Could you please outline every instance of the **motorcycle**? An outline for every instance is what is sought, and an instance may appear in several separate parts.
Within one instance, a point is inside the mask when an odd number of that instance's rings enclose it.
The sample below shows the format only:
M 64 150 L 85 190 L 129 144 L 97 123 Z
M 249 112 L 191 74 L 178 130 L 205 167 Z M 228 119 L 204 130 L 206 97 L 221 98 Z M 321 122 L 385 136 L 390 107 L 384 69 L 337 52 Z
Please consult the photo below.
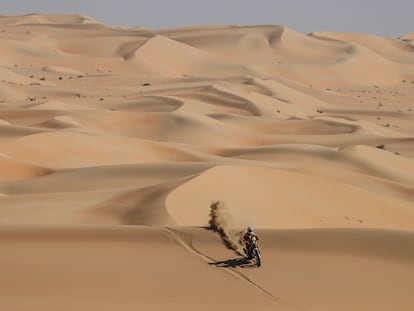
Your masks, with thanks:
M 261 265 L 261 260 L 260 251 L 258 247 L 258 242 L 256 238 L 257 237 L 253 237 L 250 242 L 246 249 L 244 249 L 245 252 L 248 260 L 255 259 L 257 267 L 260 267 Z

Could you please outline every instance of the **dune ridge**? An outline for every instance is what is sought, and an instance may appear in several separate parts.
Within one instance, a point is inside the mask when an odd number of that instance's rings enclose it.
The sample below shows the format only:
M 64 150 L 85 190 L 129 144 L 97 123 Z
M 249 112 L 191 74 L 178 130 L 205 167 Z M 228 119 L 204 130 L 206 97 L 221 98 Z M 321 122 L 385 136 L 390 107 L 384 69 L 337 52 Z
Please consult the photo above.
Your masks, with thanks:
M 108 26 L 87 16 L 34 14 L 23 16 L 0 16 L 0 253 L 0 310 L 137 310 L 212 310 L 412 310 L 414 203 L 414 36 L 410 29 L 399 38 L 386 38 L 364 34 L 321 31 L 305 35 L 280 25 L 189 27 L 157 30 Z M 263 265 L 260 269 L 241 257 L 240 235 L 246 226 L 253 226 L 260 237 Z

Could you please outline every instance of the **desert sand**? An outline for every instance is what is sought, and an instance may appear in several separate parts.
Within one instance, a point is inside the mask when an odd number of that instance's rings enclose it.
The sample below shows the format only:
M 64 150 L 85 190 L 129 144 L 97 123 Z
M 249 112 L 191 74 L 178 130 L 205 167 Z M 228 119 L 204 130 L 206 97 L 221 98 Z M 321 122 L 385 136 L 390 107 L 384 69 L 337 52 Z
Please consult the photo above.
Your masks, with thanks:
M 414 310 L 414 32 L 393 39 L 354 33 L 315 32 L 305 35 L 282 26 L 219 26 L 153 30 L 141 28 L 111 27 L 83 15 L 0 16 L 0 310 L 316 310 Z M 263 263 L 259 268 L 241 257 L 238 232 L 251 225 L 259 236 Z M 220 225 L 236 245 L 230 250 L 210 223 L 211 204 L 218 201 L 221 208 Z

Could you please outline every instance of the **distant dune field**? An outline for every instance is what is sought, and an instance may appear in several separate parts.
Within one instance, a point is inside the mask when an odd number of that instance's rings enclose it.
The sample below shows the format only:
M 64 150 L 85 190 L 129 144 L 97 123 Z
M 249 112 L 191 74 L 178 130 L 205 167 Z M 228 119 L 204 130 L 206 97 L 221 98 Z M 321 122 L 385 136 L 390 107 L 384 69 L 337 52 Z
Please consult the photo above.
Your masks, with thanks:
M 138 28 L 109 27 L 84 15 L 30 15 L 17 17 L 0 16 L 0 310 L 8 310 L 238 310 L 384 310 L 413 311 L 414 254 L 414 32 L 396 39 L 353 33 L 318 32 L 304 35 L 282 26 L 219 26 L 153 30 Z M 258 268 L 240 256 L 239 233 L 249 225 L 261 236 L 262 266 Z M 223 240 L 223 233 L 211 227 L 211 204 L 218 201 L 224 207 L 220 224 L 231 238 L 232 251 Z

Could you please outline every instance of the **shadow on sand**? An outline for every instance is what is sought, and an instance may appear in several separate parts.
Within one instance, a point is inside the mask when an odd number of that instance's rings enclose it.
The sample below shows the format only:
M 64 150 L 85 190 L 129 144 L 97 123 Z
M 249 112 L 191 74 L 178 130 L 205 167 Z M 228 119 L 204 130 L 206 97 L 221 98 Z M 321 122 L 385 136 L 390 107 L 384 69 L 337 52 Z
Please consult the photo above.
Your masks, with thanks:
M 222 261 L 212 262 L 208 264 L 213 265 L 214 265 L 218 267 L 225 268 L 235 268 L 239 267 L 244 268 L 251 268 L 256 267 L 256 265 L 254 261 L 249 260 L 246 258 L 239 258 L 241 257 L 238 258 L 230 259 Z

